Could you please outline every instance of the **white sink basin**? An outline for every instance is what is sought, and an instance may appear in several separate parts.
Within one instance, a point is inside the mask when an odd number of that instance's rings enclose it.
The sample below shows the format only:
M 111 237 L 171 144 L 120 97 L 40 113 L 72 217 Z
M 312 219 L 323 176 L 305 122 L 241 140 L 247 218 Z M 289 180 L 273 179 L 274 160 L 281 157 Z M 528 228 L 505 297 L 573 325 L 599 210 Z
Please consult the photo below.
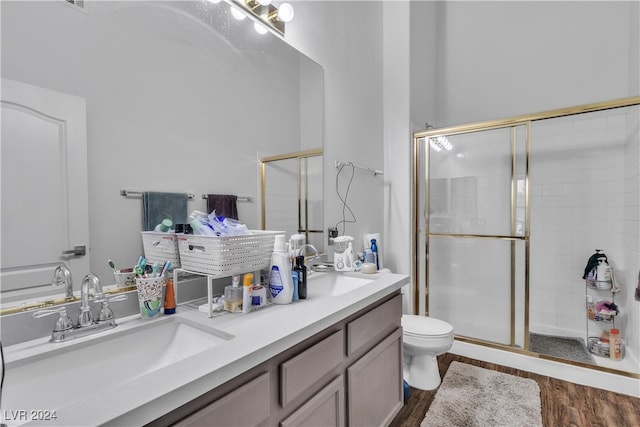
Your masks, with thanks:
M 333 273 L 322 273 L 314 272 L 308 279 L 308 292 L 310 296 L 339 296 L 360 288 L 374 282 L 375 280 L 362 277 L 358 277 L 350 274 L 337 272 Z
M 35 345 L 44 349 L 40 352 L 14 360 L 7 358 L 4 386 L 2 392 L 2 413 L 12 410 L 32 408 L 54 410 L 82 400 L 97 392 L 155 372 L 164 367 L 219 345 L 234 337 L 216 329 L 204 327 L 179 317 L 169 317 L 131 327 L 120 325 L 111 331 L 97 334 L 74 342 L 55 344 L 47 342 Z

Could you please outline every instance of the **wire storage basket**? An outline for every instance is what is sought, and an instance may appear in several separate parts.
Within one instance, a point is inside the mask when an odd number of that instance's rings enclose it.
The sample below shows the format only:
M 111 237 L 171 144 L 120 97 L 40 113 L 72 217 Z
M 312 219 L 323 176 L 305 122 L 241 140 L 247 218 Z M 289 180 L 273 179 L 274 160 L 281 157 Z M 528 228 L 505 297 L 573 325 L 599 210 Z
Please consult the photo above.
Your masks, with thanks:
M 604 342 L 599 339 L 601 338 L 595 337 L 589 337 L 587 345 L 589 352 L 597 356 L 608 358 L 610 357 L 610 347 L 608 342 Z
M 172 265 L 172 268 L 181 268 L 181 262 L 179 252 L 177 234 L 173 233 L 167 233 L 148 231 L 141 232 L 145 259 L 146 258 L 149 263 L 158 263 L 162 264 L 167 261 L 171 261 Z
M 276 235 L 285 235 L 285 232 L 279 231 L 250 230 L 250 234 L 233 236 L 209 236 L 186 234 L 178 234 L 178 245 L 182 269 L 214 276 L 228 276 L 268 268 L 273 250 Z

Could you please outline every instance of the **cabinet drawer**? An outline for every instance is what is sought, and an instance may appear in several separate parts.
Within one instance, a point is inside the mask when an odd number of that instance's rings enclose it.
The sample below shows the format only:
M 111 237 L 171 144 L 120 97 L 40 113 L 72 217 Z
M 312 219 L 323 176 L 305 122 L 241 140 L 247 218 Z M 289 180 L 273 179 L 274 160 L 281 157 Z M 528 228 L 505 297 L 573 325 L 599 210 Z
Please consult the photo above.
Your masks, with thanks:
M 345 403 L 343 377 L 341 376 L 334 380 L 300 408 L 286 419 L 280 423 L 280 427 L 315 426 L 321 426 L 330 427 L 332 426 L 341 427 L 345 425 L 344 407 Z
M 270 376 L 267 372 L 235 390 L 174 425 L 182 427 L 191 426 L 216 425 L 230 427 L 234 426 L 241 427 L 248 427 L 260 425 L 270 416 Z
M 351 322 L 347 326 L 347 355 L 351 355 L 364 347 L 371 346 L 397 328 L 401 326 L 402 308 L 402 298 L 399 292 L 396 296 L 365 314 Z
M 307 391 L 319 380 L 342 363 L 344 351 L 343 348 L 344 335 L 342 329 L 316 344 L 294 357 L 281 364 L 280 369 L 280 403 L 283 408 L 302 393 Z

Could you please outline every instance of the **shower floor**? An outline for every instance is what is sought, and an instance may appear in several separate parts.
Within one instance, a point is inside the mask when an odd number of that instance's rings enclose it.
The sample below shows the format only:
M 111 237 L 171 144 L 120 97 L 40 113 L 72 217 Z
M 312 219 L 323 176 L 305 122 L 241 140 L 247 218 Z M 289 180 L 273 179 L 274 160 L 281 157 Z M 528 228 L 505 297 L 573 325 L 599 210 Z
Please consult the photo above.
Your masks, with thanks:
M 575 337 L 565 337 L 530 333 L 529 350 L 538 353 L 574 361 L 593 365 L 597 365 L 593 357 L 588 351 L 583 339 Z

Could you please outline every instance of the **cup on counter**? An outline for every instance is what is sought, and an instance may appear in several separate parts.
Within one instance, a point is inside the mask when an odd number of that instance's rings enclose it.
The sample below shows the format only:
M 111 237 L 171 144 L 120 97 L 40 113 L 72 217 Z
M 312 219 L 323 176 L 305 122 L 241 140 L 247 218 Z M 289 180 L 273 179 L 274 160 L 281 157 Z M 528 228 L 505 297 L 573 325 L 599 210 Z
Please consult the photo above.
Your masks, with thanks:
M 114 271 L 115 280 L 118 288 L 124 288 L 129 287 L 136 286 L 136 279 L 135 281 L 136 276 L 133 268 L 123 269 Z
M 165 278 L 163 277 L 146 278 L 142 277 L 136 277 L 135 280 L 137 288 L 138 297 L 140 310 L 142 318 L 152 318 L 158 316 L 161 311 L 163 303 L 163 287 L 165 283 Z

